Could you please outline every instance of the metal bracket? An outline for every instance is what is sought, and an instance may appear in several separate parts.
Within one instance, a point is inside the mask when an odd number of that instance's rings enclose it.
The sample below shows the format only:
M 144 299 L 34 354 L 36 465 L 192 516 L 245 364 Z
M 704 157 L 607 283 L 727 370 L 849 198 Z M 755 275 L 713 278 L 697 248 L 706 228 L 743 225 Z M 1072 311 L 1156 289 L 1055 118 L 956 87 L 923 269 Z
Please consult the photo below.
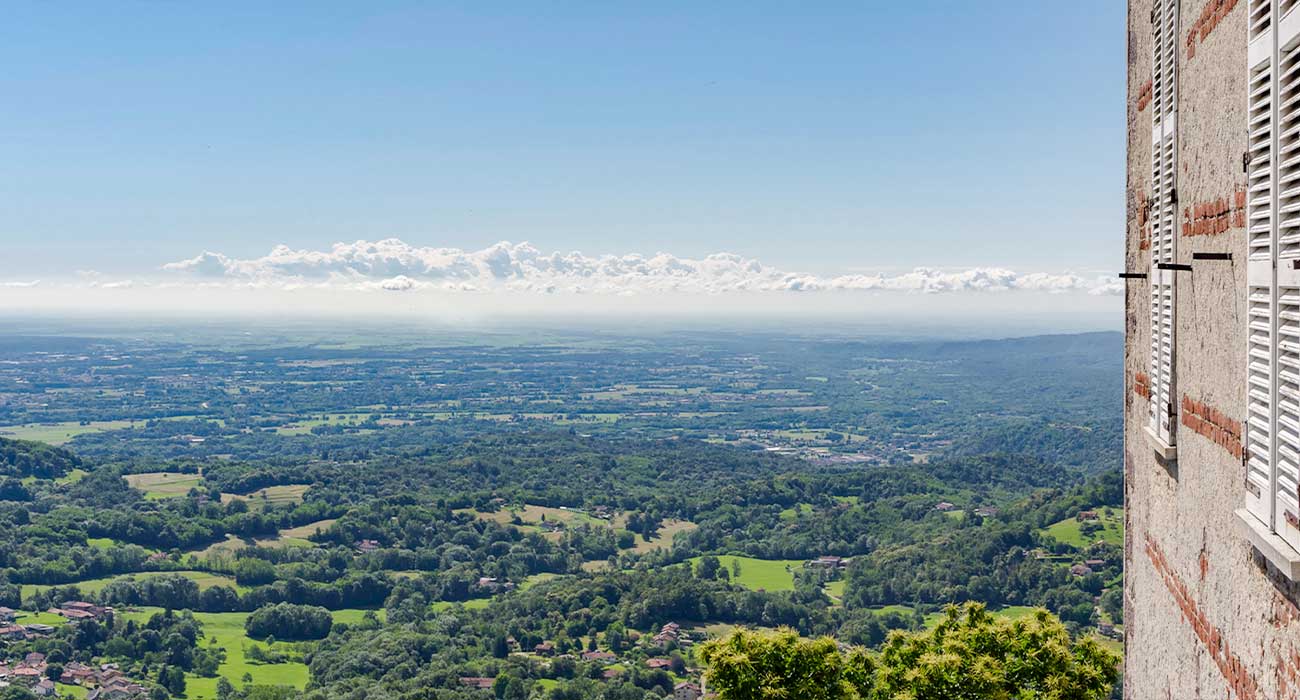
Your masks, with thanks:
M 1118 277 L 1122 279 L 1147 279 L 1148 275 L 1145 273 L 1119 273 Z
M 1192 266 L 1189 264 L 1167 263 L 1157 263 L 1157 269 L 1165 270 L 1184 271 L 1192 272 Z
M 1192 260 L 1224 260 L 1231 261 L 1233 257 L 1232 253 L 1224 253 L 1203 252 L 1199 253 L 1192 253 Z

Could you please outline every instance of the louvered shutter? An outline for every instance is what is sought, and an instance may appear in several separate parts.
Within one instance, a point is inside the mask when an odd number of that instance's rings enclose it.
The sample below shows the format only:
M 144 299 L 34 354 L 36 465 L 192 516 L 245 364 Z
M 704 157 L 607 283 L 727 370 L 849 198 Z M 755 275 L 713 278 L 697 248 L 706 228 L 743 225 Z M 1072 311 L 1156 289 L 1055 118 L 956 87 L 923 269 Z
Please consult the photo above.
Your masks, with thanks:
M 1248 320 L 1247 509 L 1295 549 L 1300 550 L 1300 13 L 1294 12 L 1298 0 L 1250 0 L 1248 15 L 1248 151 L 1246 156 L 1248 243 Z
M 1176 85 L 1178 0 L 1155 0 L 1152 16 L 1153 25 L 1152 136 L 1151 267 L 1149 276 L 1151 295 L 1150 300 L 1151 348 L 1150 371 L 1151 389 L 1149 425 L 1151 433 L 1166 445 L 1173 446 L 1176 433 L 1174 414 L 1175 396 L 1174 384 L 1175 272 L 1158 268 L 1161 263 L 1174 263 L 1176 258 L 1176 173 Z
M 1274 90 L 1272 8 L 1270 0 L 1249 0 L 1248 90 L 1247 215 L 1248 259 L 1247 280 L 1248 404 L 1245 448 L 1247 461 L 1246 496 L 1248 510 L 1271 527 L 1273 504 L 1273 468 L 1275 335 L 1273 201 L 1273 98 Z
M 1275 354 L 1275 486 L 1274 530 L 1294 548 L 1300 549 L 1300 15 L 1294 12 L 1296 0 L 1281 0 L 1275 22 L 1276 108 L 1277 132 L 1274 140 L 1276 193 L 1273 204 L 1276 209 L 1275 268 L 1276 347 Z

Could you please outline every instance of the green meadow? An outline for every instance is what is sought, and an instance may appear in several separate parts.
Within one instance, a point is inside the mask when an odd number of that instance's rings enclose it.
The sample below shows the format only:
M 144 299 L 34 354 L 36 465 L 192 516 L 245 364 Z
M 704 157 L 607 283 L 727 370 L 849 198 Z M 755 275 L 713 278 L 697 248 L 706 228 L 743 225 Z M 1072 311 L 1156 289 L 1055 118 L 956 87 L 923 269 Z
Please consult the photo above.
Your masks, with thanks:
M 738 562 L 740 567 L 739 578 L 732 577 L 733 582 L 753 590 L 780 591 L 794 591 L 794 572 L 802 567 L 805 562 L 801 560 L 766 560 L 734 555 L 723 555 L 718 557 L 722 567 L 731 572 L 734 564 Z M 700 557 L 689 559 L 693 567 L 697 565 Z

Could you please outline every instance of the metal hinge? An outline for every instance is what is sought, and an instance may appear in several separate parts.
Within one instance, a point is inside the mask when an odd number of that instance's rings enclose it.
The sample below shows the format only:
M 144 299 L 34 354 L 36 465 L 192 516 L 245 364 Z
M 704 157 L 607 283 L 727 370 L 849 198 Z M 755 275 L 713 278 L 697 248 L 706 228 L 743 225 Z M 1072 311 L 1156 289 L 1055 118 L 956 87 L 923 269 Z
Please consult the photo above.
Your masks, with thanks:
M 1169 190 L 1169 205 L 1176 206 L 1178 202 L 1178 196 L 1177 189 L 1176 188 Z
M 1247 175 L 1249 172 L 1250 152 L 1248 150 L 1243 152 L 1242 157 L 1242 172 Z

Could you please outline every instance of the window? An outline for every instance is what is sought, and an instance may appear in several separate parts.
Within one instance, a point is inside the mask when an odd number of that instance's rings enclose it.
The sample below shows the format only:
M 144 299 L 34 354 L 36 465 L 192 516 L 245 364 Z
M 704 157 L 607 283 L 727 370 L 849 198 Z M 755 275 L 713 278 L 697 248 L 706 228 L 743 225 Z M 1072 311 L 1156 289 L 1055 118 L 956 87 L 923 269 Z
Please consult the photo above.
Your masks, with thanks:
M 1176 70 L 1178 54 L 1178 0 L 1156 0 L 1152 14 L 1153 29 L 1152 129 L 1151 154 L 1152 179 L 1151 214 L 1150 322 L 1151 326 L 1150 374 L 1151 388 L 1148 433 L 1158 453 L 1168 460 L 1175 457 L 1176 418 L 1175 373 L 1175 271 L 1160 266 L 1176 262 L 1177 227 L 1176 150 Z
M 1255 547 L 1292 579 L 1300 577 L 1300 13 L 1292 12 L 1298 0 L 1250 0 L 1248 18 L 1247 152 L 1244 158 L 1247 182 L 1247 416 L 1245 434 L 1246 505 L 1239 513 Z

